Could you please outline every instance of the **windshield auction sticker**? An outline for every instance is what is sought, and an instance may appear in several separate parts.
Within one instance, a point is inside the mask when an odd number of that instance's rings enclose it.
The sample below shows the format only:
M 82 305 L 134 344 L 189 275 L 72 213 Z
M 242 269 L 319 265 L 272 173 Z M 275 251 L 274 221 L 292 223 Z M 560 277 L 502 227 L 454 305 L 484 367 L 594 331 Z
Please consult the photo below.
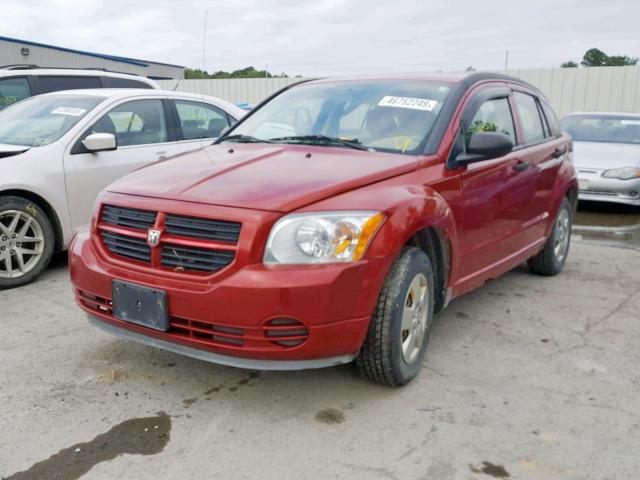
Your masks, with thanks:
M 434 100 L 412 97 L 385 96 L 379 101 L 378 106 L 387 107 L 405 108 L 410 109 L 428 111 L 433 111 L 438 104 L 438 101 Z
M 86 112 L 86 109 L 71 107 L 58 107 L 52 111 L 51 114 L 55 114 L 72 116 L 76 117 L 81 115 Z

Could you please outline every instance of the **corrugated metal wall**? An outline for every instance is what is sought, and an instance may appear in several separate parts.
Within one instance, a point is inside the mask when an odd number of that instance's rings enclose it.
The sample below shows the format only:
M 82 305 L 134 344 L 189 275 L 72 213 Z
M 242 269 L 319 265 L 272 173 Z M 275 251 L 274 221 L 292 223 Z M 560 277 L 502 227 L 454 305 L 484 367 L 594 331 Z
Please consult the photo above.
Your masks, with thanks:
M 210 80 L 183 80 L 179 81 L 177 90 L 193 93 L 208 95 L 218 97 L 237 104 L 242 103 L 256 104 L 277 91 L 286 86 L 304 80 L 301 78 L 261 78 L 257 79 L 232 79 Z M 164 80 L 159 82 L 164 89 L 173 90 L 177 82 L 172 80 Z
M 604 111 L 640 112 L 640 67 L 636 66 L 626 67 L 602 67 L 511 70 L 505 73 L 522 79 L 532 84 L 541 90 L 548 98 L 556 112 L 562 116 L 575 111 L 589 111 L 593 110 Z
M 535 69 L 511 70 L 504 72 L 529 82 L 545 93 L 558 115 L 562 116 L 571 112 L 589 110 L 640 112 L 640 66 L 614 67 Z M 255 104 L 286 85 L 302 80 L 298 78 L 273 78 L 269 79 L 192 80 L 182 80 L 178 86 L 178 90 L 220 97 L 235 103 L 245 103 Z M 172 89 L 175 85 L 176 81 L 161 81 L 162 87 Z

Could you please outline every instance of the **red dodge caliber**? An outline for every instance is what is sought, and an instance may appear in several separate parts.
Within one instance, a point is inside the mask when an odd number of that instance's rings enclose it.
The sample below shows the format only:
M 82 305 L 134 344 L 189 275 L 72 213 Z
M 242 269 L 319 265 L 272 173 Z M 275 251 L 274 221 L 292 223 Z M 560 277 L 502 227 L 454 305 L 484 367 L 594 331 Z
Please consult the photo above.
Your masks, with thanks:
M 327 79 L 298 83 L 271 97 L 210 146 L 136 171 L 108 187 L 99 197 L 90 230 L 78 234 L 70 250 L 71 276 L 78 302 L 94 325 L 121 337 L 220 364 L 256 369 L 298 369 L 324 367 L 355 361 L 361 372 L 370 379 L 392 386 L 404 385 L 416 376 L 424 359 L 434 315 L 452 300 L 526 261 L 533 274 L 554 275 L 561 271 L 567 257 L 577 193 L 570 138 L 561 133 L 557 117 L 540 91 L 517 79 L 495 74 L 466 74 Z M 171 128 L 182 128 L 170 118 Z

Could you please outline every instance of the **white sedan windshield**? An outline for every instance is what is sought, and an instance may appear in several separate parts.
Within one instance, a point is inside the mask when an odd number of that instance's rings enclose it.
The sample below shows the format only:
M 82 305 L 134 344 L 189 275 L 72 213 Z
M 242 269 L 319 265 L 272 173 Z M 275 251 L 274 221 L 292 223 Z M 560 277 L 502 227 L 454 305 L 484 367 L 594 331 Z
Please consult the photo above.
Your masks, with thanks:
M 73 95 L 55 95 L 34 97 L 15 104 L 5 109 L 0 112 L 0 144 L 19 145 L 33 147 L 48 145 L 61 137 L 91 110 L 102 101 L 103 97 L 97 97 Z

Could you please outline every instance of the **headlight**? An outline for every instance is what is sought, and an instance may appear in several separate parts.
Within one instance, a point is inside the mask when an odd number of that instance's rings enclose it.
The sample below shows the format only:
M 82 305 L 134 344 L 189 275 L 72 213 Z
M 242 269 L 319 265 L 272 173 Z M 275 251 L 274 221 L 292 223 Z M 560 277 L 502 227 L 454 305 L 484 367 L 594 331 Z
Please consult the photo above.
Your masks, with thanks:
M 603 172 L 602 176 L 608 178 L 627 179 L 640 178 L 640 168 L 636 167 L 624 167 L 620 168 L 607 170 Z
M 324 212 L 287 215 L 279 220 L 273 227 L 268 240 L 263 263 L 270 264 L 313 264 L 347 262 L 355 261 L 361 259 L 365 252 L 367 247 L 385 218 L 382 213 L 373 211 L 347 211 L 345 212 Z

